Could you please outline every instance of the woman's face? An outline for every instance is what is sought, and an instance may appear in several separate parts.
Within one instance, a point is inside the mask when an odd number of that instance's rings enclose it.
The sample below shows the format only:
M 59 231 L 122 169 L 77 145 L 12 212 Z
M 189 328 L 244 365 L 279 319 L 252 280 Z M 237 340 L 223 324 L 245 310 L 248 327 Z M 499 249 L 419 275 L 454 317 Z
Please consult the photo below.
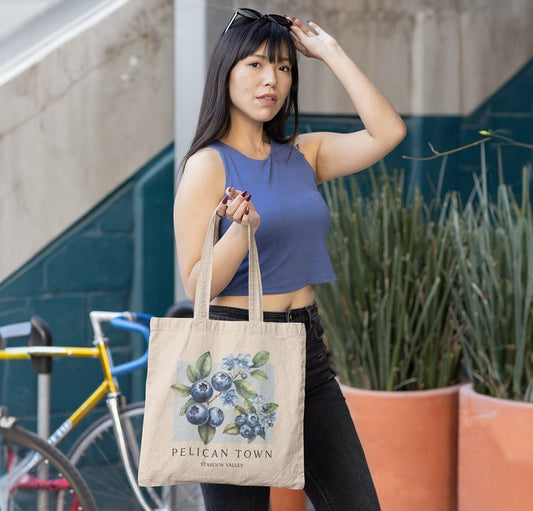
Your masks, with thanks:
M 273 119 L 283 106 L 292 85 L 291 65 L 287 48 L 283 48 L 279 62 L 269 62 L 266 42 L 252 54 L 237 63 L 230 72 L 229 81 L 229 91 L 231 103 L 231 117 L 240 116 L 248 120 L 264 123 Z

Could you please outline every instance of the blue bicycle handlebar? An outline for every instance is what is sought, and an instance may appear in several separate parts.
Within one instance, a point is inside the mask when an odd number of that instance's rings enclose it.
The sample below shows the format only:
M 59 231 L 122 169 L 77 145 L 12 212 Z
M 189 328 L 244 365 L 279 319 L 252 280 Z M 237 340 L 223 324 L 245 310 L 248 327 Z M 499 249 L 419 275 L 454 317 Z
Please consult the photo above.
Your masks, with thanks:
M 148 345 L 150 333 L 149 324 L 152 315 L 141 313 L 132 313 L 133 321 L 122 316 L 111 319 L 110 324 L 117 328 L 141 333 L 147 344 L 147 349 L 141 357 L 133 360 L 113 367 L 111 370 L 112 376 L 119 376 L 147 366 L 148 357 Z

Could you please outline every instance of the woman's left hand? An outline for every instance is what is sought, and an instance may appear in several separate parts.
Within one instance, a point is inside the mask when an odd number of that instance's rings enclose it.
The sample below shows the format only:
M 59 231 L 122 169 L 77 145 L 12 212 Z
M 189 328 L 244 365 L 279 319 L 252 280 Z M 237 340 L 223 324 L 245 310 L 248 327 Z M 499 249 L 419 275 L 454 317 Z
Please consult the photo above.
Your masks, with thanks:
M 335 39 L 314 22 L 308 22 L 308 26 L 303 23 L 297 18 L 291 17 L 292 22 L 291 31 L 293 35 L 297 49 L 306 57 L 323 60 L 331 50 L 338 50 L 339 46 Z

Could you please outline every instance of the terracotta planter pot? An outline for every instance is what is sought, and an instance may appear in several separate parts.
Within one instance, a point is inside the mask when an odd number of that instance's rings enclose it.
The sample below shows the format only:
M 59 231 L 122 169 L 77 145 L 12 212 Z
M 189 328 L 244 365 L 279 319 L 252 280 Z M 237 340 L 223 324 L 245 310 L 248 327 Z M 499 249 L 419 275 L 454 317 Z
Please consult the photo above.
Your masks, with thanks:
M 398 392 L 367 391 L 341 385 L 344 394 L 366 455 L 383 511 L 455 511 L 457 503 L 457 441 L 458 419 L 458 396 L 460 385 L 435 390 Z
M 294 490 L 272 487 L 270 494 L 270 506 L 271 511 L 306 511 L 306 496 L 304 490 Z
M 489 397 L 475 392 L 470 384 L 460 390 L 459 419 L 459 476 L 458 491 L 460 511 L 531 511 L 533 507 L 533 440 L 533 404 Z

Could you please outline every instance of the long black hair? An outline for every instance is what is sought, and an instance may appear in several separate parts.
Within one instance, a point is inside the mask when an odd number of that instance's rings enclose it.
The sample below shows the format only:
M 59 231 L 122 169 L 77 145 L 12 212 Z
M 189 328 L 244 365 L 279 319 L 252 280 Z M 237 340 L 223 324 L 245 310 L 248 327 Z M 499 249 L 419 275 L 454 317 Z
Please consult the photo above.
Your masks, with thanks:
M 215 47 L 210 59 L 197 127 L 191 146 L 182 162 L 181 168 L 189 157 L 208 144 L 225 136 L 230 128 L 230 112 L 229 75 L 236 63 L 252 54 L 265 42 L 269 62 L 275 62 L 281 60 L 283 48 L 288 49 L 292 78 L 291 88 L 283 106 L 273 119 L 264 123 L 264 130 L 268 137 L 279 143 L 293 143 L 297 133 L 299 116 L 297 99 L 298 87 L 297 49 L 288 29 L 275 22 L 265 18 L 251 20 L 245 17 L 238 17 L 227 31 L 221 35 Z M 285 131 L 287 120 L 292 113 L 294 117 L 294 126 L 293 133 L 287 137 Z

